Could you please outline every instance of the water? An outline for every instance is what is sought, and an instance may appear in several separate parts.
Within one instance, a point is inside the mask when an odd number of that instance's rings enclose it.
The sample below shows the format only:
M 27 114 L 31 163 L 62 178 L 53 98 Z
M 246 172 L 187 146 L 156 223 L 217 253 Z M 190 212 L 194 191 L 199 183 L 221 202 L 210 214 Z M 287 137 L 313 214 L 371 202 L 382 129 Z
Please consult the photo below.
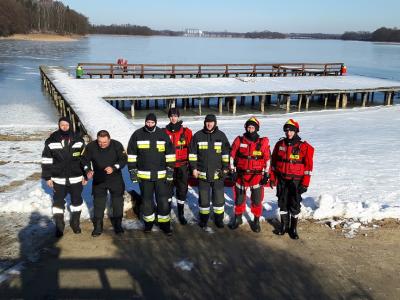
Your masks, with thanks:
M 12 41 L 0 40 L 0 110 L 11 112 L 0 119 L 0 124 L 6 124 L 14 120 L 13 111 L 30 113 L 33 109 L 38 119 L 44 119 L 53 122 L 56 118 L 56 112 L 53 105 L 42 91 L 38 67 L 42 65 L 59 65 L 70 68 L 71 72 L 78 62 L 115 62 L 120 57 L 127 59 L 129 63 L 269 63 L 302 62 L 343 62 L 347 65 L 349 74 L 354 74 L 391 79 L 400 80 L 400 44 L 377 43 L 333 40 L 262 40 L 207 38 L 107 36 L 98 35 L 89 37 L 75 42 L 46 42 Z M 30 118 L 21 118 L 20 123 L 33 122 Z

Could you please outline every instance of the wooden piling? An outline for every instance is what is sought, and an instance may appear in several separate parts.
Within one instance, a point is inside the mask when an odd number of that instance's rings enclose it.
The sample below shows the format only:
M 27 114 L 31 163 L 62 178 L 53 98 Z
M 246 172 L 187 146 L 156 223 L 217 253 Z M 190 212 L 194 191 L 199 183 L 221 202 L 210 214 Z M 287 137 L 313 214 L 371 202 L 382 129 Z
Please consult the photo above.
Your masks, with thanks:
M 303 96 L 303 94 L 300 94 L 298 98 L 298 111 L 300 112 L 301 111 Z
M 218 109 L 220 114 L 222 114 L 223 108 L 223 99 L 222 97 L 218 97 Z
M 347 93 L 343 93 L 342 96 L 342 108 L 347 108 L 348 97 Z
M 336 96 L 336 101 L 335 108 L 338 109 L 339 109 L 340 103 L 341 94 L 339 92 Z
M 265 110 L 265 105 L 266 95 L 262 95 L 261 97 L 260 104 L 260 110 L 263 114 Z
M 306 95 L 306 109 L 308 112 L 310 100 L 310 95 Z
M 368 99 L 368 93 L 362 93 L 362 107 L 365 107 Z
M 131 117 L 134 118 L 135 116 L 135 106 L 134 101 L 131 106 Z
M 233 101 L 232 108 L 232 113 L 235 114 L 236 114 L 237 97 L 233 97 L 232 100 Z
M 327 108 L 328 100 L 328 95 L 326 95 L 328 94 L 324 95 L 324 108 L 326 109 Z
M 290 111 L 291 97 L 289 93 L 287 96 L 286 94 L 286 112 L 289 113 Z

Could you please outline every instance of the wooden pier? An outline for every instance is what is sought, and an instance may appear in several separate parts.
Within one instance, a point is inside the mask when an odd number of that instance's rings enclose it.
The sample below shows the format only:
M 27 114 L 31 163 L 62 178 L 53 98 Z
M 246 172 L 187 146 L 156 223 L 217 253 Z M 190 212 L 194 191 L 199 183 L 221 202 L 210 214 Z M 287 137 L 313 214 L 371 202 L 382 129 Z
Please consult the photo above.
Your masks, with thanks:
M 131 127 L 128 119 L 117 110 L 128 107 L 133 118 L 137 109 L 150 109 L 150 101 L 154 104 L 153 108 L 182 107 L 182 111 L 190 109 L 202 116 L 204 106 L 221 113 L 226 112 L 236 114 L 238 106 L 251 106 L 257 114 L 267 112 L 271 109 L 279 109 L 283 112 L 301 111 L 310 109 L 312 105 L 318 104 L 318 108 L 347 108 L 349 104 L 363 107 L 373 104 L 379 92 L 384 100 L 383 104 L 392 106 L 395 93 L 400 92 L 400 81 L 396 81 L 358 76 L 299 76 L 255 77 L 186 78 L 156 79 L 94 79 L 88 80 L 74 79 L 65 68 L 40 66 L 40 71 L 43 85 L 51 97 L 60 114 L 68 117 L 72 120 L 74 130 L 80 129 L 87 133 L 84 124 L 88 119 L 92 123 L 91 109 L 101 106 L 104 111 L 104 119 L 96 120 L 96 128 L 101 128 L 111 120 L 115 123 L 114 128 L 124 122 Z M 115 108 L 111 110 L 109 103 Z M 95 130 L 88 134 L 93 135 Z
M 335 76 L 342 75 L 342 69 L 343 63 L 289 63 L 267 64 L 125 64 L 103 63 L 77 63 L 83 70 L 83 74 L 82 78 L 175 78 L 200 78 L 223 77 L 234 77 L 245 76 L 249 77 L 266 76 L 272 77 L 287 76 Z

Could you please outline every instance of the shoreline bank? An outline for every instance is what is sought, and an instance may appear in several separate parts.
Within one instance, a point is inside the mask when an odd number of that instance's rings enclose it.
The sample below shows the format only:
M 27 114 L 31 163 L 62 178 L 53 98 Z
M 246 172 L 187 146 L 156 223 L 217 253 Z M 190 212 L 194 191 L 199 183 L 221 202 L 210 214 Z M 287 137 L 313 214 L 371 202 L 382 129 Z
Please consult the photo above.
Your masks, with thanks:
M 25 41 L 31 41 L 52 42 L 72 42 L 77 41 L 85 37 L 86 36 L 74 35 L 66 35 L 54 34 L 34 33 L 30 33 L 28 34 L 16 34 L 6 37 L 0 37 L 0 40 L 4 40 Z

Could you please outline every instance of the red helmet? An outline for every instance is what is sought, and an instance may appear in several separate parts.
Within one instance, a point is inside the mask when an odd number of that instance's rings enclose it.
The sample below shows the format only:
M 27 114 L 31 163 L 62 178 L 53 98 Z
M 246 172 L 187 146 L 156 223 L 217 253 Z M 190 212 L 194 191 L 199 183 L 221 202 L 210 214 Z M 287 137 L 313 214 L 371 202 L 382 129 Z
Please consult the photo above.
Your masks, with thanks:
M 299 125 L 298 121 L 297 123 L 294 119 L 290 119 L 284 124 L 283 128 L 284 132 L 286 128 L 292 129 L 293 131 L 298 132 L 299 132 L 300 128 Z
M 259 131 L 259 128 L 260 124 L 257 118 L 253 116 L 252 117 L 248 119 L 245 123 L 244 127 L 246 130 L 248 126 L 253 125 L 256 129 L 256 131 Z

